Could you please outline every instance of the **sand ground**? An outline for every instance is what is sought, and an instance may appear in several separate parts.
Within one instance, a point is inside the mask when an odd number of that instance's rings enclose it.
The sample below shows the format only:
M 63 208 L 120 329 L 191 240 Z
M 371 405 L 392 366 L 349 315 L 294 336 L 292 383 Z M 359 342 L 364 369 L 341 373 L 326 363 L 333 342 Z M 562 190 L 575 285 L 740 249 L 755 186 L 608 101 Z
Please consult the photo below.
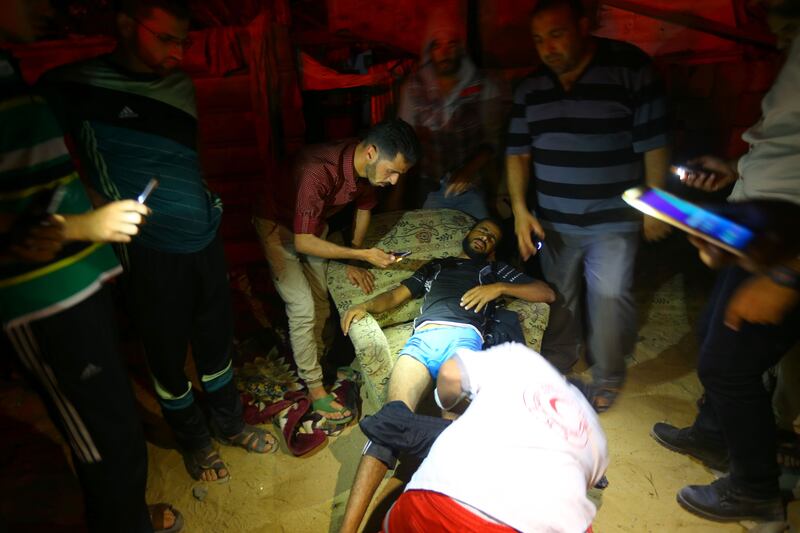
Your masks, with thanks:
M 698 463 L 660 447 L 648 434 L 653 424 L 661 420 L 684 426 L 692 422 L 701 388 L 694 371 L 697 348 L 693 329 L 714 276 L 698 266 L 683 240 L 672 238 L 669 243 L 643 249 L 637 283 L 640 323 L 639 339 L 624 393 L 616 406 L 600 417 L 609 439 L 611 462 L 607 475 L 611 486 L 602 493 L 595 532 L 685 532 L 744 531 L 740 524 L 718 524 L 704 521 L 682 510 L 675 501 L 675 492 L 688 483 L 709 483 L 715 476 Z M 189 479 L 177 451 L 149 443 L 149 473 L 148 502 L 169 501 L 184 513 L 187 533 L 312 533 L 337 531 L 365 437 L 355 425 L 308 458 L 294 458 L 282 449 L 277 454 L 261 456 L 238 449 L 222 448 L 223 456 L 230 468 L 232 479 L 226 484 L 202 484 Z M 20 442 L 4 439 L 0 495 L 0 514 L 14 531 L 80 531 L 80 499 L 78 487 L 61 455 L 63 445 L 31 391 L 14 381 L 0 383 L 0 427 L 6 436 L 10 430 L 25 436 Z M 156 412 L 154 400 L 139 386 L 137 393 L 150 411 Z M 193 495 L 194 487 L 208 488 L 202 502 Z M 384 489 L 398 486 L 395 480 L 386 480 Z

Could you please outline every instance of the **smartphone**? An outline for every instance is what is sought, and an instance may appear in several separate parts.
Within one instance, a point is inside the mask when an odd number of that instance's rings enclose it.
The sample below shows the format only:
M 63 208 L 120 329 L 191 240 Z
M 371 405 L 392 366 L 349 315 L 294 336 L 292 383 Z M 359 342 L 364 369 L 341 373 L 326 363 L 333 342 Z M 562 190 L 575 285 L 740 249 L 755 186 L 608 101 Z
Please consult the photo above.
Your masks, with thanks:
M 55 214 L 57 211 L 67 191 L 66 186 L 60 185 L 55 188 L 49 201 L 46 208 L 46 213 L 49 215 Z
M 152 192 L 157 188 L 159 184 L 159 180 L 153 176 L 147 184 L 145 188 L 142 192 L 137 198 L 137 200 L 140 204 L 144 204 Z
M 389 253 L 394 256 L 396 259 L 400 259 L 408 256 L 412 254 L 412 252 L 410 251 L 394 251 Z
M 746 250 L 755 237 L 755 233 L 747 227 L 719 215 L 698 205 L 688 202 L 660 189 L 643 186 L 629 189 L 623 193 L 622 198 L 630 205 L 640 211 L 691 234 L 704 239 L 740 257 L 746 256 Z
M 685 165 L 679 166 L 673 165 L 669 167 L 670 172 L 676 175 L 681 181 L 685 180 L 688 173 L 691 172 L 696 173 L 700 173 L 713 174 L 713 172 L 707 169 L 701 167 Z

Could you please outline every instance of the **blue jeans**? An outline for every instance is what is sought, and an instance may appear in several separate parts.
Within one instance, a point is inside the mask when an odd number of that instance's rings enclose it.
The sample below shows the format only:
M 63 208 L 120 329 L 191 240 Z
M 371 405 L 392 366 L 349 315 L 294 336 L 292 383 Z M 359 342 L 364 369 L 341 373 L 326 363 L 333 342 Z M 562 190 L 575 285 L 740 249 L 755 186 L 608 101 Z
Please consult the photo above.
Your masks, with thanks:
M 446 180 L 441 180 L 439 190 L 430 192 L 427 196 L 423 205 L 423 209 L 440 209 L 445 208 L 458 210 L 466 213 L 478 220 L 490 217 L 487 207 L 483 191 L 478 188 L 472 188 L 460 194 L 448 197 L 444 197 L 447 186 Z
M 591 235 L 562 233 L 546 228 L 546 239 L 539 255 L 544 278 L 555 290 L 557 298 L 551 306 L 549 323 L 543 338 L 542 355 L 562 372 L 568 371 L 579 359 L 585 336 L 588 356 L 593 363 L 592 372 L 594 383 L 600 386 L 618 387 L 622 385 L 625 375 L 625 357 L 632 354 L 637 334 L 636 310 L 632 290 L 635 259 L 640 237 L 638 232 L 611 233 Z M 586 301 L 582 301 L 584 281 L 586 289 Z M 588 331 L 583 331 L 584 313 Z
M 777 496 L 779 470 L 776 461 L 776 432 L 770 397 L 762 382 L 763 373 L 778 362 L 799 339 L 800 309 L 796 307 L 779 326 L 765 326 L 743 323 L 738 333 L 724 325 L 725 312 L 731 297 L 750 275 L 739 267 L 730 267 L 720 272 L 700 329 L 701 338 L 698 365 L 698 375 L 705 389 L 705 398 L 692 428 L 704 439 L 727 447 L 730 459 L 730 478 L 736 487 L 755 496 Z

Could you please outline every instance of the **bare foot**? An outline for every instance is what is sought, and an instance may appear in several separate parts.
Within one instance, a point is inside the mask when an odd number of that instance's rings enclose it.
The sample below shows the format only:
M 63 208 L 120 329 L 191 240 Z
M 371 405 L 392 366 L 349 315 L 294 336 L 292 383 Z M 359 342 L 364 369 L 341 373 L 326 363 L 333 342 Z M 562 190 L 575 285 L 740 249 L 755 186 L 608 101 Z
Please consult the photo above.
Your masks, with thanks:
M 162 530 L 167 530 L 171 528 L 175 525 L 176 517 L 171 505 L 164 503 L 159 503 L 157 504 L 149 505 L 148 510 L 153 529 L 157 531 Z
M 225 464 L 222 460 L 219 453 L 210 445 L 202 449 L 190 452 L 186 456 L 186 466 L 191 476 L 195 479 L 210 482 L 225 480 L 229 477 L 229 473 Z

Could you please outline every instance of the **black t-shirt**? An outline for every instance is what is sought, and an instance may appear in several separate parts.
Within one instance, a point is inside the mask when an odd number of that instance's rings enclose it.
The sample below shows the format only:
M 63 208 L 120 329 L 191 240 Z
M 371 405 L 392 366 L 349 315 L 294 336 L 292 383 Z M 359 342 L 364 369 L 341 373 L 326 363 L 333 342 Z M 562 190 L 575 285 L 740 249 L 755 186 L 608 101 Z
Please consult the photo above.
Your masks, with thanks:
M 420 316 L 415 319 L 415 328 L 427 321 L 448 322 L 470 325 L 483 333 L 488 318 L 492 316 L 494 309 L 494 301 L 478 313 L 463 309 L 460 305 L 461 298 L 467 291 L 476 286 L 502 282 L 518 284 L 531 283 L 534 279 L 502 262 L 493 263 L 481 260 L 477 261 L 463 258 L 445 258 L 430 261 L 401 283 L 409 289 L 413 298 L 424 297 Z

